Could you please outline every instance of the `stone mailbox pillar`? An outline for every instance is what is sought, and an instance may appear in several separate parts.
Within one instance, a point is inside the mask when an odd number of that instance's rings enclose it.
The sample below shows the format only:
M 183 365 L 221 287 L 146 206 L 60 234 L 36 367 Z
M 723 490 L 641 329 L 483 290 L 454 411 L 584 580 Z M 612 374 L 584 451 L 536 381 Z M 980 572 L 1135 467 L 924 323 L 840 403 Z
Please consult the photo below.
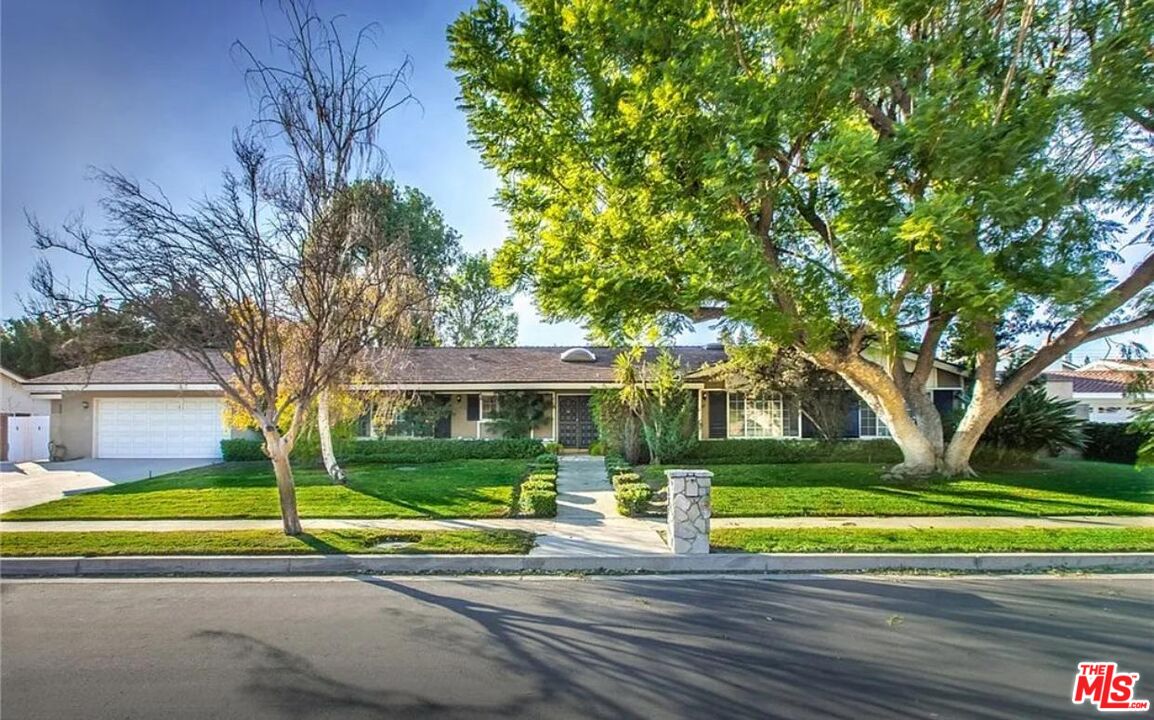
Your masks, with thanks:
M 667 543 L 674 554 L 709 554 L 709 537 L 710 529 L 712 472 L 704 470 L 667 470 L 668 490 L 667 525 Z

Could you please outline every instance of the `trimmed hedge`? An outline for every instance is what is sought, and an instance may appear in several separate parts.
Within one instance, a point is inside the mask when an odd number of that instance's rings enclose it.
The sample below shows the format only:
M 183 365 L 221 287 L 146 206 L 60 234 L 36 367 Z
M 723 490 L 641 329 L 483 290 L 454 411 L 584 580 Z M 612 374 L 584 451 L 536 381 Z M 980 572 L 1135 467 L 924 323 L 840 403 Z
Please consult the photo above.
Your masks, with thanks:
M 542 441 L 528 438 L 479 440 L 451 439 L 431 439 L 345 440 L 334 447 L 338 461 L 346 463 L 425 463 L 472 459 L 532 459 L 542 454 Z M 223 460 L 267 460 L 262 450 L 263 440 L 237 439 L 221 441 Z M 293 451 L 293 460 L 299 462 L 312 462 L 317 460 L 315 449 L 301 447 Z
M 1084 425 L 1086 443 L 1082 450 L 1083 459 L 1133 465 L 1137 462 L 1138 450 L 1147 438 L 1144 433 L 1130 431 L 1128 424 L 1088 423 Z
M 701 441 L 691 448 L 684 459 L 685 462 L 706 462 L 716 464 L 759 464 L 837 462 L 897 463 L 902 461 L 901 451 L 893 441 L 884 439 L 872 440 L 843 440 L 829 441 L 766 438 L 762 439 L 734 439 Z
M 617 508 L 619 513 L 626 516 L 634 516 L 645 515 L 648 511 L 650 502 L 654 491 L 644 482 L 628 482 L 615 486 L 615 496 Z
M 523 488 L 519 498 L 519 514 L 523 516 L 536 517 L 555 517 L 557 510 L 557 493 L 551 490 L 528 488 Z
M 263 450 L 263 441 L 251 439 L 225 439 L 220 442 L 223 460 L 228 462 L 264 460 L 268 459 Z
M 619 472 L 612 475 L 611 481 L 614 488 L 617 489 L 620 485 L 638 483 L 643 481 L 640 475 L 634 472 Z

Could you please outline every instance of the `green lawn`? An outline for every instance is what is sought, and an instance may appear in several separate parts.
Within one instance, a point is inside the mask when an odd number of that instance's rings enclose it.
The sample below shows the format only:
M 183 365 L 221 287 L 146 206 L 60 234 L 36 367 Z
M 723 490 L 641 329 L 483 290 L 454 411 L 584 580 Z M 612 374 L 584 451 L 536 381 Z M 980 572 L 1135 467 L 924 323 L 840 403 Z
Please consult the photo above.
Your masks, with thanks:
M 462 530 L 411 532 L 353 529 L 319 530 L 292 537 L 278 530 L 196 531 L 0 532 L 0 556 L 13 557 L 45 556 L 198 555 L 303 554 L 526 554 L 534 545 L 534 534 L 516 530 Z M 382 543 L 405 543 L 377 548 Z
M 880 480 L 885 466 L 851 463 L 751 465 L 715 465 L 712 497 L 714 517 L 788 516 L 1009 515 L 1129 515 L 1154 514 L 1154 470 L 1140 471 L 1125 465 L 1080 461 L 1053 461 L 1039 468 L 981 471 L 979 478 L 914 486 Z M 664 483 L 663 467 L 645 468 L 645 480 L 655 484 Z
M 350 479 L 347 486 L 332 485 L 323 470 L 297 469 L 294 474 L 301 517 L 354 518 L 453 518 L 500 517 L 510 514 L 514 484 L 526 470 L 526 460 L 465 460 L 461 461 L 404 466 L 363 465 L 346 467 Z M 3 520 L 255 518 L 278 518 L 279 508 L 273 473 L 267 462 L 217 464 L 88 493 L 6 513 Z
M 845 529 L 809 528 L 787 529 L 743 528 L 715 530 L 711 533 L 711 547 L 716 552 L 797 553 L 869 552 L 918 553 L 981 552 L 1154 552 L 1154 528 L 1060 529 L 1026 528 L 1012 529 Z

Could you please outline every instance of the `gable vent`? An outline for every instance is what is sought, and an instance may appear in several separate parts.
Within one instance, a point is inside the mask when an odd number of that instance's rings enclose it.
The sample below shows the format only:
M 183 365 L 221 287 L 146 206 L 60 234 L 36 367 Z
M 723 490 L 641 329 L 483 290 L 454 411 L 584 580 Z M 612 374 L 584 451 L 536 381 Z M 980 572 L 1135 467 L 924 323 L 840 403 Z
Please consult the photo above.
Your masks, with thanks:
M 586 348 L 570 348 L 560 355 L 561 362 L 579 363 L 596 362 L 596 356 L 593 352 Z

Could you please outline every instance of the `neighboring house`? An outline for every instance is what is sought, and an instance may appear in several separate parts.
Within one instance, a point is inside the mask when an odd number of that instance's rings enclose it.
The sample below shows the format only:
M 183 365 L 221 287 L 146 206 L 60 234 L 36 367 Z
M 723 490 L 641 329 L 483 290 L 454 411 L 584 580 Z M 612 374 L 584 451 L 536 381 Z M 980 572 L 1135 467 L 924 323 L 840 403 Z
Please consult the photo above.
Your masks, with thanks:
M 1151 390 L 1142 391 L 1139 386 L 1147 382 L 1154 383 L 1154 360 L 1099 360 L 1078 368 L 1064 367 L 1060 370 L 1048 372 L 1044 375 L 1047 393 L 1054 398 L 1078 401 L 1073 411 L 1076 416 L 1092 422 L 1109 423 L 1128 423 L 1137 411 L 1152 400 Z
M 26 385 L 34 395 L 52 397 L 53 441 L 65 447 L 68 457 L 218 457 L 220 439 L 245 434 L 222 426 L 223 395 L 204 371 L 169 351 L 156 351 L 99 363 L 89 368 L 65 371 L 29 380 Z M 391 369 L 370 384 L 354 386 L 353 390 L 381 389 L 420 394 L 423 401 L 443 404 L 447 408 L 441 420 L 428 427 L 427 436 L 451 438 L 490 438 L 499 436 L 491 421 L 502 391 L 530 391 L 543 395 L 546 416 L 532 431 L 533 437 L 556 440 L 569 448 L 587 448 L 597 437 L 589 398 L 592 389 L 615 387 L 614 359 L 622 350 L 610 348 L 518 347 L 490 348 L 429 347 L 404 350 L 397 361 L 386 363 Z M 699 437 L 704 440 L 725 438 L 812 437 L 814 433 L 796 402 L 780 398 L 751 398 L 707 369 L 727 359 L 721 345 L 673 348 L 683 367 L 686 388 L 697 395 Z M 953 406 L 965 385 L 961 369 L 939 361 L 930 384 L 934 399 L 942 410 Z M 861 402 L 846 419 L 848 437 L 888 437 L 886 426 Z M 370 412 L 357 425 L 357 433 L 365 438 L 393 435 L 392 427 L 377 427 Z
M 0 367 L 0 461 L 9 461 L 9 417 L 20 417 L 49 416 L 50 402 L 45 399 L 34 397 L 24 385 L 25 379 L 8 369 Z

